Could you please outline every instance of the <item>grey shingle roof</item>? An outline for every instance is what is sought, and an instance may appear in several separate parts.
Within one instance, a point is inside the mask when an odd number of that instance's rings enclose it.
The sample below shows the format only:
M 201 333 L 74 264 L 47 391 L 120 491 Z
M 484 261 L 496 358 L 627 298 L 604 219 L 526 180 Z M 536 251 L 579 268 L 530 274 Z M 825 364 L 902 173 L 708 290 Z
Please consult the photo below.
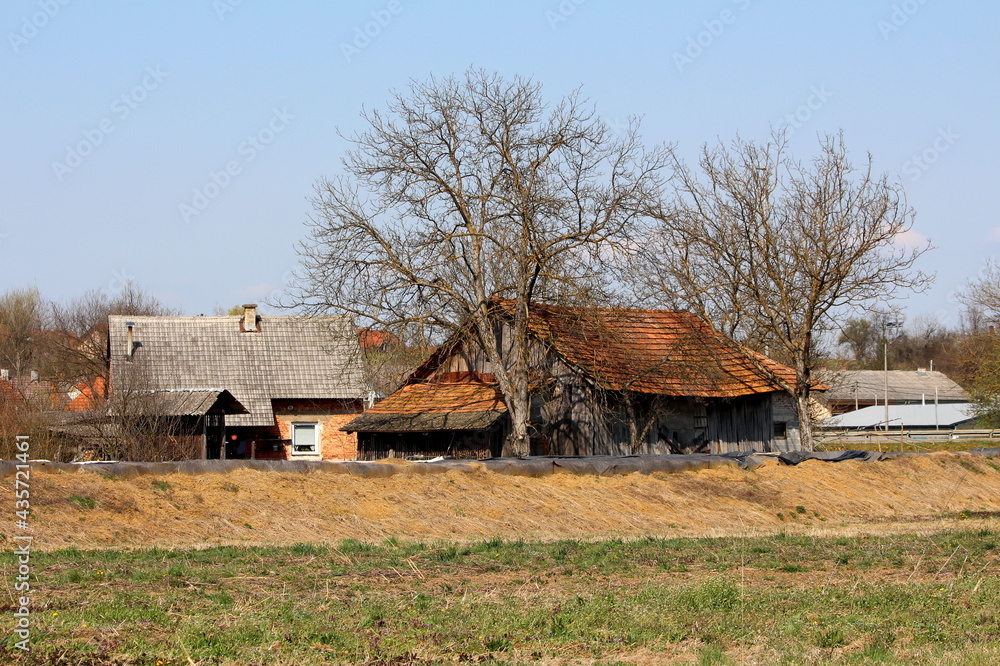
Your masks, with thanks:
M 365 396 L 361 359 L 355 329 L 350 317 L 335 315 L 314 316 L 282 315 L 261 315 L 259 332 L 241 332 L 241 316 L 109 316 L 109 328 L 112 386 L 130 364 L 141 363 L 152 389 L 203 389 L 210 387 L 227 390 L 250 412 L 246 415 L 232 415 L 226 419 L 231 426 L 273 425 L 272 399 L 355 399 Z M 132 361 L 125 360 L 128 353 L 127 322 L 132 322 L 136 347 Z
M 889 402 L 912 403 L 921 402 L 922 398 L 929 402 L 933 402 L 937 388 L 939 402 L 966 402 L 969 398 L 965 391 L 956 383 L 939 371 L 918 371 L 890 370 L 888 374 Z M 842 370 L 823 373 L 821 378 L 830 388 L 825 397 L 831 401 L 854 401 L 856 392 L 860 400 L 871 400 L 876 394 L 881 402 L 885 391 L 886 372 L 877 370 Z
M 148 406 L 149 413 L 167 416 L 200 416 L 215 408 L 225 410 L 230 416 L 249 413 L 241 403 L 227 390 L 211 389 L 171 389 L 169 390 L 151 391 L 148 395 L 148 400 L 137 400 L 139 406 Z

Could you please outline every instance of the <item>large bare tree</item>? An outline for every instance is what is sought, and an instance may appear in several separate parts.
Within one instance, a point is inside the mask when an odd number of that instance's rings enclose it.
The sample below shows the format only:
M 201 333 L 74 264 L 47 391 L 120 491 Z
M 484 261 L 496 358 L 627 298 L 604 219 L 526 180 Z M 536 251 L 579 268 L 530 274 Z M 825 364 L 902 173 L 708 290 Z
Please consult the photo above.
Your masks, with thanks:
M 562 303 L 600 294 L 607 278 L 601 260 L 626 246 L 642 203 L 658 195 L 666 162 L 663 150 L 644 151 L 634 122 L 619 134 L 611 130 L 576 92 L 548 107 L 536 82 L 469 69 L 464 76 L 413 82 L 407 91 L 394 94 L 385 111 L 362 111 L 367 129 L 347 139 L 354 145 L 343 160 L 343 175 L 319 182 L 308 239 L 299 246 L 302 262 L 294 304 L 314 312 L 334 310 L 355 315 L 361 325 L 391 329 L 408 325 L 448 332 L 464 325 L 493 368 L 513 422 L 505 453 L 520 456 L 528 452 L 530 346 L 528 336 L 528 305 L 536 299 Z M 510 299 L 509 340 L 498 340 L 498 299 Z
M 861 169 L 849 162 L 842 136 L 825 136 L 813 161 L 804 164 L 788 155 L 786 139 L 780 132 L 762 143 L 737 139 L 730 146 L 703 147 L 697 169 L 690 168 L 674 152 L 672 161 L 676 186 L 675 197 L 662 203 L 644 255 L 644 285 L 670 305 L 688 307 L 733 337 L 792 365 L 796 372 L 796 384 L 781 383 L 795 399 L 804 448 L 813 447 L 809 403 L 817 334 L 851 309 L 886 302 L 899 291 L 924 288 L 932 278 L 914 269 L 915 261 L 930 245 L 905 243 L 915 217 L 901 186 L 873 172 L 871 157 Z

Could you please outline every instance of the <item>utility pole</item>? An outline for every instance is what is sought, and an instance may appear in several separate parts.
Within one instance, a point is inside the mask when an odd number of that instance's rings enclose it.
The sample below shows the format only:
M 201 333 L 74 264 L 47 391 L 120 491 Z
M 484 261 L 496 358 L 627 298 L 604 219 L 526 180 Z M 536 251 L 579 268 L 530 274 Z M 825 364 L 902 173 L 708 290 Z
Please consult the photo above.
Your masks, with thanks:
M 889 429 L 889 410 L 888 387 L 888 329 L 901 326 L 901 322 L 897 321 L 890 321 L 886 320 L 883 324 L 884 352 L 884 401 L 885 417 L 884 426 L 887 433 Z

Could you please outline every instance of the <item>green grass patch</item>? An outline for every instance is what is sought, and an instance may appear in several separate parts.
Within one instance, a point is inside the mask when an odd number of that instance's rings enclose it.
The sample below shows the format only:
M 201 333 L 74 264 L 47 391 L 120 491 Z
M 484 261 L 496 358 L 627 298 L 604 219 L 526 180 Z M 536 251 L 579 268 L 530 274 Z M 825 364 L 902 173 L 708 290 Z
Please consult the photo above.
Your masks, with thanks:
M 855 440 L 845 441 L 831 440 L 817 443 L 814 448 L 818 451 L 868 450 L 872 451 L 895 452 L 905 451 L 909 452 L 932 451 L 961 452 L 977 448 L 994 448 L 1000 445 L 1000 440 L 942 440 L 938 441 L 917 439 L 912 441 L 898 441 L 867 442 Z
M 8 642 L 0 645 L 0 663 L 151 664 L 159 662 L 220 664 L 437 663 L 624 662 L 637 655 L 683 656 L 689 664 L 741 664 L 751 648 L 759 663 L 993 663 L 1000 660 L 1000 557 L 995 529 L 984 528 L 936 534 L 815 538 L 788 534 L 740 538 L 649 538 L 630 540 L 531 542 L 494 538 L 472 543 L 422 543 L 394 539 L 261 547 L 228 546 L 196 550 L 85 551 L 69 549 L 31 554 L 38 591 L 33 598 L 34 653 L 25 657 Z M 17 569 L 14 553 L 0 553 L 6 571 Z
M 96 501 L 92 498 L 88 496 L 72 495 L 66 499 L 71 503 L 82 509 L 90 510 L 96 508 Z

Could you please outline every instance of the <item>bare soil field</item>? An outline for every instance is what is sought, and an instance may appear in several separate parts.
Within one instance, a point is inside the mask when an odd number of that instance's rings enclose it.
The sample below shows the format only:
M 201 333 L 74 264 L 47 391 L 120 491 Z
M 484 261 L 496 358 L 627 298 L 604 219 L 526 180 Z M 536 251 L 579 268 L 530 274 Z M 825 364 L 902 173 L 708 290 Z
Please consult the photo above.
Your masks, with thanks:
M 307 543 L 335 543 L 348 538 L 373 543 L 388 538 L 428 541 L 468 542 L 488 538 L 539 540 L 698 536 L 740 536 L 784 533 L 822 536 L 924 532 L 971 527 L 1000 513 L 1000 460 L 959 453 L 939 453 L 872 463 L 808 461 L 792 468 L 774 461 L 754 470 L 725 467 L 678 473 L 598 477 L 560 473 L 538 478 L 504 475 L 482 470 L 431 475 L 397 475 L 387 478 L 358 478 L 345 474 L 268 472 L 244 469 L 224 473 L 186 474 L 113 478 L 88 469 L 71 473 L 33 471 L 30 485 L 34 549 L 168 548 Z M 12 509 L 0 516 L 0 531 L 7 542 L 16 533 Z

